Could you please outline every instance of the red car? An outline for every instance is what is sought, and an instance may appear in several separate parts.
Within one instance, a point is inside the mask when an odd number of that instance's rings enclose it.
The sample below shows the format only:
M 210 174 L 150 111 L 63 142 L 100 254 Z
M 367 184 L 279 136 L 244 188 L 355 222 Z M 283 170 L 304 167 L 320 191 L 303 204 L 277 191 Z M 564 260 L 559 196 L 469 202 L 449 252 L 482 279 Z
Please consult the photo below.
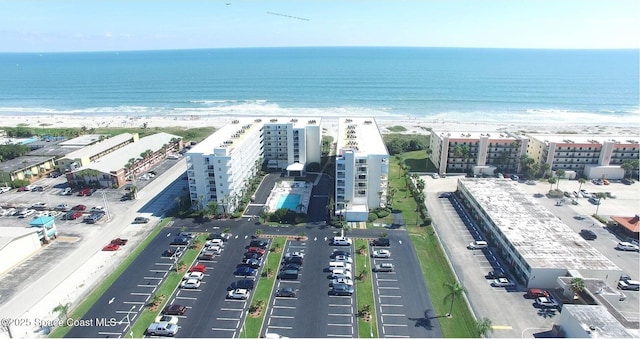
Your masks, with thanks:
M 89 188 L 83 188 L 78 192 L 78 196 L 90 196 L 92 194 L 92 190 Z
M 76 220 L 76 219 L 81 217 L 84 214 L 80 211 L 69 211 L 64 217 L 64 219 L 71 220 Z
M 265 249 L 258 247 L 249 247 L 247 251 L 249 253 L 257 253 L 261 255 L 263 255 L 265 253 Z
M 87 207 L 84 205 L 77 205 L 73 207 L 72 210 L 79 211 L 85 211 Z
M 206 266 L 202 264 L 198 264 L 193 266 L 189 269 L 189 272 L 202 272 L 202 273 L 206 272 Z
M 115 244 L 121 246 L 126 245 L 128 241 L 128 239 L 116 238 L 111 241 L 111 244 Z
M 120 245 L 111 243 L 101 249 L 104 251 L 115 251 L 119 250 Z

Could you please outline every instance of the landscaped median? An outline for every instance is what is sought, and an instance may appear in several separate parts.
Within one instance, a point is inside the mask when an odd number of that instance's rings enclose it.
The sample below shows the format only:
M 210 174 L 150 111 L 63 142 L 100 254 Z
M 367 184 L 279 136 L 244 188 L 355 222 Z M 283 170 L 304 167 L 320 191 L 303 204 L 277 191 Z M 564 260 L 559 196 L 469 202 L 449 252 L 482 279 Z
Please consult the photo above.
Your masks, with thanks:
M 177 266 L 177 271 L 172 271 L 161 285 L 156 291 L 150 302 L 150 305 L 144 309 L 135 322 L 133 326 L 133 336 L 137 338 L 143 337 L 146 330 L 150 324 L 154 322 L 155 318 L 165 306 L 179 285 L 186 271 L 196 260 L 200 252 L 201 246 L 206 239 L 207 235 L 200 235 L 193 241 L 193 245 L 185 251 Z
M 273 237 L 270 246 L 270 252 L 268 253 L 266 262 L 263 267 L 261 276 L 257 281 L 254 291 L 248 315 L 245 320 L 245 324 L 239 337 L 246 338 L 259 338 L 265 316 L 265 310 L 273 292 L 273 290 L 282 258 L 282 252 L 286 239 L 285 237 Z
M 97 287 L 95 289 L 85 300 L 68 314 L 68 317 L 72 319 L 83 319 L 84 316 L 89 310 L 106 291 L 132 263 L 143 250 L 147 247 L 160 231 L 172 221 L 172 218 L 164 218 L 152 231 L 110 275 Z M 49 337 L 56 338 L 60 338 L 65 337 L 72 327 L 65 326 L 63 327 L 58 327 L 52 331 Z
M 358 317 L 358 338 L 378 337 L 376 317 L 376 310 L 374 301 L 371 263 L 369 255 L 368 244 L 367 240 L 361 239 L 356 239 L 355 244 L 356 251 L 355 260 L 356 286 L 357 313 Z

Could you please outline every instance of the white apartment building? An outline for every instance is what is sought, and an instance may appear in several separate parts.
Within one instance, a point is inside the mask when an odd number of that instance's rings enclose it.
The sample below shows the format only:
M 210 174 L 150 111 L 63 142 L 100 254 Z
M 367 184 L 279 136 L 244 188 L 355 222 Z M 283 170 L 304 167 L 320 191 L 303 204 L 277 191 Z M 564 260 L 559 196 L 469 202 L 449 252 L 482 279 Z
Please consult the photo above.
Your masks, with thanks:
M 264 121 L 263 134 L 263 144 L 264 148 L 263 155 L 269 169 L 286 169 L 292 172 L 301 172 L 306 164 L 315 162 L 319 164 L 321 161 L 321 137 L 320 118 L 308 118 L 304 119 L 292 118 L 272 118 Z
M 374 118 L 340 118 L 339 123 L 336 152 L 335 209 L 337 215 L 343 215 L 347 221 L 367 221 L 369 210 L 385 206 L 387 199 L 389 163 L 389 155 Z
M 430 141 L 431 154 L 429 156 L 431 161 L 436 167 L 439 174 L 454 173 L 470 173 L 476 175 L 492 175 L 496 172 L 513 173 L 519 173 L 521 169 L 521 158 L 526 152 L 528 139 L 508 132 L 493 132 L 489 133 L 440 131 L 432 130 Z
M 273 118 L 268 120 L 259 118 L 236 119 L 230 124 L 225 126 L 192 148 L 185 154 L 187 163 L 190 197 L 193 206 L 205 207 L 212 201 L 216 201 L 221 208 L 220 212 L 234 212 L 248 185 L 248 180 L 257 173 L 265 162 L 270 169 L 287 169 L 291 174 L 299 175 L 310 162 L 321 162 L 321 131 L 319 118 Z
M 185 155 L 191 204 L 200 208 L 206 208 L 210 202 L 217 202 L 221 212 L 233 213 L 246 189 L 248 181 L 261 168 L 262 146 L 262 129 L 263 125 L 260 119 L 243 119 L 233 121 L 190 149 Z
M 625 171 L 620 167 L 626 160 L 637 160 L 640 153 L 640 145 L 637 137 L 608 136 L 572 135 L 561 135 L 529 134 L 530 141 L 527 148 L 527 155 L 540 164 L 545 163 L 550 165 L 550 169 L 554 171 L 560 169 L 564 170 L 568 178 L 583 176 L 590 179 L 604 178 L 609 179 L 622 179 Z

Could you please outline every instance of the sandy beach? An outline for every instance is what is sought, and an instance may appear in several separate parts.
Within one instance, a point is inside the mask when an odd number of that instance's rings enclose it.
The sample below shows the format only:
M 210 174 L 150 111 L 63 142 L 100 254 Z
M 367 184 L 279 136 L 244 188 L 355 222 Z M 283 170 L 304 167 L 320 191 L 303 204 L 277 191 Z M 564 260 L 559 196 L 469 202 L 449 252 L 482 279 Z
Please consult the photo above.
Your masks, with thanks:
M 526 133 L 561 134 L 616 135 L 638 135 L 636 126 L 625 125 L 624 123 L 610 125 L 581 123 L 572 124 L 560 123 L 553 121 L 539 121 L 534 124 L 518 123 L 470 122 L 410 118 L 398 119 L 384 118 L 376 118 L 381 133 L 385 134 L 392 133 L 388 128 L 394 126 L 402 126 L 407 130 L 401 133 L 412 134 L 426 134 L 431 129 L 442 131 L 456 131 L 483 132 L 506 131 Z M 89 128 L 142 128 L 146 123 L 146 128 L 177 127 L 190 128 L 208 126 L 219 128 L 231 122 L 236 117 L 230 116 L 173 116 L 169 117 L 155 116 L 132 117 L 128 116 L 107 116 L 101 115 L 88 117 L 84 115 L 35 115 L 31 116 L 3 116 L 1 125 L 9 127 L 21 126 L 32 127 L 79 128 L 84 127 Z M 338 121 L 336 117 L 330 117 L 322 119 L 322 125 L 328 135 L 336 134 Z

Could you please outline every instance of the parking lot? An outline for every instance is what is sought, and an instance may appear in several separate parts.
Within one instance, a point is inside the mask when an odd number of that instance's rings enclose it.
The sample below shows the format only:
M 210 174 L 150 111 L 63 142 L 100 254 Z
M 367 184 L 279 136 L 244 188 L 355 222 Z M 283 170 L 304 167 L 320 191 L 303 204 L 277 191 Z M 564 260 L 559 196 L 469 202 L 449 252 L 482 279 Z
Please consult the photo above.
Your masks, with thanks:
M 427 204 L 446 252 L 462 285 L 467 289 L 467 296 L 474 312 L 478 318 L 486 317 L 492 320 L 494 327 L 493 337 L 530 337 L 535 333 L 547 331 L 558 321 L 559 312 L 548 309 L 533 308 L 533 300 L 524 298 L 526 290 L 525 286 L 505 287 L 491 287 L 491 280 L 484 277 L 489 271 L 504 266 L 490 248 L 483 250 L 470 250 L 465 247 L 475 240 L 484 239 L 465 213 L 461 213 L 455 199 L 441 198 L 441 193 L 456 191 L 457 178 L 453 177 L 434 179 L 430 176 L 422 176 L 426 183 Z M 550 184 L 527 185 L 521 182 L 519 186 L 534 197 L 577 233 L 583 228 L 593 229 L 598 235 L 598 239 L 590 243 L 634 278 L 639 276 L 638 252 L 621 252 L 613 249 L 619 239 L 588 216 L 595 212 L 595 206 L 582 199 L 578 205 L 565 204 L 557 206 L 557 199 L 549 199 L 544 195 L 550 188 Z M 614 204 L 612 199 L 603 202 L 598 212 L 601 216 L 605 213 L 630 213 L 622 211 L 635 211 L 638 193 L 635 187 L 613 183 L 607 186 L 584 184 L 582 188 L 605 191 L 614 191 L 617 196 Z M 623 313 L 632 319 L 638 319 L 638 291 L 625 291 L 628 300 L 620 302 L 617 298 L 611 298 L 611 303 Z M 560 189 L 569 190 L 576 190 L 580 184 L 576 181 L 561 180 Z M 585 219 L 579 220 L 574 217 L 578 215 L 587 215 Z M 509 312 L 504 311 L 503 305 L 509 305 Z M 608 209 L 604 208 L 606 204 L 610 205 Z

